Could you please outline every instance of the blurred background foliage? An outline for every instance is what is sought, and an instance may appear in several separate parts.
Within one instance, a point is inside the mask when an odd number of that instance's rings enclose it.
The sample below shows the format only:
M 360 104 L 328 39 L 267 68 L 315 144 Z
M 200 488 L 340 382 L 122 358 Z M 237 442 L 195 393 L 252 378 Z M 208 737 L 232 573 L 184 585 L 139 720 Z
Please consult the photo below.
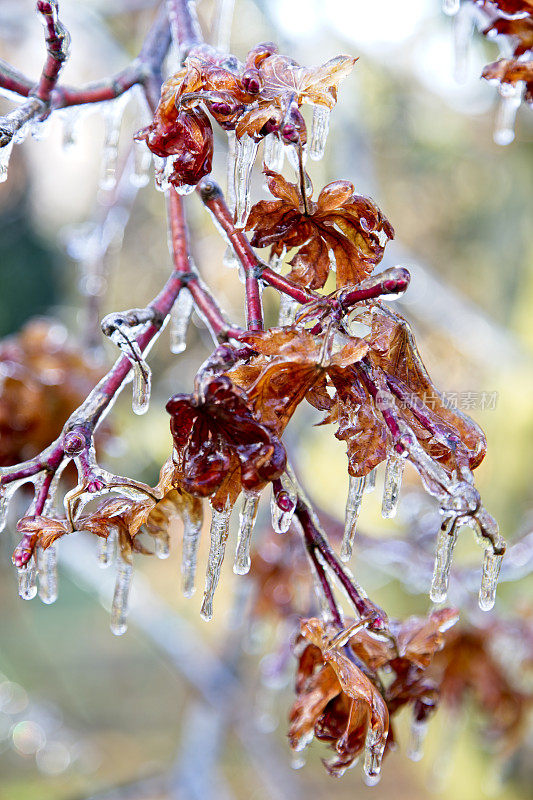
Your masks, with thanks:
M 76 566 L 76 545 L 66 541 L 58 603 L 51 608 L 19 600 L 9 558 L 13 541 L 4 537 L 0 590 L 0 749 L 0 800 L 102 797 L 141 798 L 348 798 L 372 792 L 374 797 L 471 799 L 487 792 L 501 799 L 531 797 L 533 736 L 507 769 L 504 784 L 476 716 L 466 713 L 457 727 L 441 712 L 432 724 L 425 760 L 415 765 L 405 758 L 406 729 L 400 731 L 400 750 L 386 758 L 381 785 L 367 790 L 357 769 L 336 782 L 322 770 L 320 748 L 312 748 L 307 767 L 293 773 L 285 737 L 292 665 L 288 659 L 287 686 L 261 685 L 266 653 L 275 648 L 280 625 L 236 621 L 251 580 L 234 576 L 226 559 L 214 621 L 209 626 L 199 619 L 200 592 L 186 602 L 179 594 L 180 527 L 173 529 L 171 557 L 166 563 L 143 558 L 135 580 L 164 605 L 166 616 L 185 628 L 160 628 L 166 650 L 133 623 L 123 640 L 110 636 L 106 615 L 111 589 L 91 563 L 89 581 Z M 436 0 L 372 3 L 361 0 L 237 0 L 231 48 L 240 57 L 257 41 L 271 39 L 301 64 L 319 63 L 341 52 L 360 56 L 353 75 L 342 85 L 324 160 L 309 167 L 316 191 L 331 179 L 346 178 L 375 199 L 396 229 L 382 266 L 405 265 L 413 272 L 411 289 L 397 305 L 413 324 L 424 361 L 441 390 L 498 394 L 495 408 L 467 410 L 486 431 L 490 449 L 477 477 L 487 508 L 497 517 L 509 542 L 531 528 L 531 455 L 533 443 L 533 329 L 530 318 L 533 299 L 533 114 L 526 108 L 519 111 L 516 141 L 505 149 L 492 143 L 495 90 L 478 79 L 483 64 L 496 57 L 492 44 L 474 40 L 466 83 L 453 80 L 451 23 Z M 77 118 L 71 147 L 63 147 L 65 119 L 53 116 L 42 141 L 31 139 L 13 151 L 8 182 L 0 187 L 0 334 L 12 334 L 34 315 L 51 315 L 66 324 L 70 339 L 94 345 L 94 359 L 110 365 L 114 352 L 95 337 L 95 320 L 112 310 L 141 306 L 158 291 L 169 269 L 163 197 L 150 186 L 125 197 L 122 213 L 131 215 L 122 238 L 119 225 L 96 285 L 70 256 L 110 206 L 113 196 L 98 189 L 103 131 L 102 108 Z M 185 354 L 171 357 L 165 333 L 151 355 L 156 387 L 149 414 L 133 420 L 127 390 L 112 414 L 115 434 L 100 459 L 114 470 L 152 483 L 170 451 L 169 419 L 161 410 L 169 394 L 188 390 L 197 367 L 209 352 L 209 337 L 199 321 L 191 329 Z M 64 0 L 61 14 L 72 35 L 72 54 L 63 79 L 76 85 L 120 69 L 137 51 L 154 9 L 150 2 Z M 287 444 L 312 497 L 335 519 L 343 516 L 347 482 L 344 446 L 333 438 L 332 428 L 310 428 L 319 419 L 310 407 L 302 408 L 287 432 Z M 242 322 L 242 287 L 235 272 L 222 267 L 224 246 L 194 195 L 187 202 L 196 262 L 231 317 Z M 29 0 L 0 2 L 0 56 L 35 76 L 42 60 L 41 30 Z M 393 617 L 426 611 L 430 602 L 356 557 L 355 577 Z M 408 473 L 396 521 L 380 518 L 378 493 L 366 498 L 360 527 L 374 538 L 390 532 L 406 537 L 422 504 L 417 476 Z M 499 589 L 499 612 L 531 611 L 531 578 Z M 241 683 L 237 694 L 220 689 L 221 704 L 202 698 L 202 685 L 217 686 L 217 663 Z M 122 126 L 120 158 L 125 160 L 133 131 L 141 125 L 134 101 L 127 106 Z M 458 548 L 458 560 L 479 566 L 480 554 L 466 531 Z M 264 310 L 271 325 L 276 320 L 278 299 L 266 289 Z M 219 136 L 214 172 L 224 184 L 223 136 Z M 210 21 L 214 4 L 205 0 L 199 5 L 203 21 Z M 207 645 L 205 674 L 191 676 Z M 239 732 L 242 719 L 256 732 L 245 741 Z M 253 186 L 254 198 L 265 197 L 258 171 Z M 172 635 L 180 637 L 180 653 L 172 655 Z M 207 553 L 204 535 L 197 585 Z M 162 626 L 155 611 L 150 626 Z M 169 770 L 173 781 L 160 780 Z

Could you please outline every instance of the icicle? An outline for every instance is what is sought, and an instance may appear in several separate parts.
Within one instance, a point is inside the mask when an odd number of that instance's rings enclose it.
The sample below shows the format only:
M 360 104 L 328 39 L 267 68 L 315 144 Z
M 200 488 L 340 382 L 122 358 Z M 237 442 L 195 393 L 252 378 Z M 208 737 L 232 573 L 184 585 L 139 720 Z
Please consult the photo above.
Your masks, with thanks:
M 128 601 L 133 572 L 133 565 L 127 562 L 121 557 L 119 559 L 115 587 L 111 611 L 111 620 L 110 624 L 111 632 L 118 637 L 126 633 L 127 627 Z
M 266 136 L 264 140 L 263 162 L 265 167 L 274 172 L 280 173 L 283 169 L 285 150 L 284 145 L 276 134 L 272 133 Z
M 123 101 L 116 100 L 106 105 L 104 142 L 102 156 L 102 162 L 101 175 L 99 185 L 102 190 L 112 190 L 116 185 L 116 169 L 118 157 L 118 148 L 121 124 L 123 113 L 124 105 Z
M 114 562 L 115 558 L 116 548 L 118 533 L 116 528 L 112 528 L 106 538 L 98 537 L 97 544 L 98 563 L 101 569 L 109 567 Z
M 355 477 L 349 476 L 349 487 L 345 512 L 345 522 L 344 533 L 341 548 L 340 555 L 341 561 L 348 562 L 352 555 L 354 541 L 356 533 L 357 523 L 361 506 L 365 484 L 365 477 Z
M 62 145 L 65 150 L 70 149 L 76 142 L 76 137 L 78 125 L 81 115 L 80 111 L 74 108 L 67 110 L 63 118 L 63 126 Z
M 35 479 L 23 479 L 12 481 L 0 487 L 0 532 L 3 531 L 6 525 L 9 511 L 9 504 L 17 489 L 27 482 L 34 483 Z M 7 469 L 7 471 L 0 470 L 4 474 L 9 474 Z
M 138 188 L 142 188 L 148 185 L 150 179 L 149 174 L 152 158 L 152 154 L 144 142 L 134 140 L 133 147 L 133 155 L 134 161 L 133 166 L 133 170 L 130 174 L 130 181 L 132 185 Z
M 364 765 L 365 780 L 368 785 L 374 785 L 379 782 L 381 770 L 381 765 L 386 739 L 380 735 L 376 736 L 375 732 L 370 729 L 367 735 L 365 744 Z
M 285 326 L 293 324 L 297 316 L 300 304 L 289 296 L 281 293 L 278 321 L 278 326 Z
M 12 138 L 6 145 L 0 148 L 0 183 L 6 182 L 8 175 L 8 167 L 10 158 L 14 143 Z
M 229 520 L 231 512 L 230 508 L 220 511 L 212 508 L 212 519 L 210 531 L 210 549 L 209 553 L 205 587 L 203 601 L 200 613 L 203 619 L 207 621 L 212 619 L 213 613 L 213 600 L 215 591 L 219 581 L 221 568 L 224 556 L 226 543 L 229 532 Z
M 444 520 L 440 530 L 435 557 L 434 569 L 430 593 L 430 597 L 433 602 L 438 603 L 443 602 L 446 598 L 448 589 L 449 577 L 452 561 L 454 548 L 457 540 L 457 532 L 455 524 L 455 518 L 452 516 Z
M 275 532 L 281 534 L 285 533 L 289 530 L 296 505 L 297 499 L 297 492 L 293 482 L 285 472 L 280 478 L 283 490 L 286 494 L 286 501 L 287 509 L 280 508 L 277 502 L 274 492 L 272 492 L 271 503 L 271 508 L 272 526 Z
M 413 719 L 411 723 L 410 734 L 410 738 L 407 755 L 410 760 L 417 762 L 421 760 L 423 756 L 423 747 L 428 729 L 428 721 L 426 720 L 418 721 L 420 720 Z
M 370 493 L 374 491 L 376 487 L 376 483 L 377 467 L 375 467 L 367 474 L 366 478 L 364 490 L 366 493 Z
M 236 154 L 236 148 L 237 148 L 235 131 L 227 131 L 228 141 L 228 149 L 226 167 L 227 182 L 226 193 L 226 200 L 228 208 L 233 216 L 235 212 L 236 197 L 235 190 Z
M 155 554 L 157 558 L 163 560 L 168 558 L 170 554 L 170 544 L 169 535 L 167 531 L 162 531 L 155 536 L 154 539 Z
M 196 520 L 192 519 L 187 512 L 183 512 L 183 519 L 184 528 L 183 533 L 182 556 L 181 570 L 182 578 L 182 588 L 184 596 L 188 597 L 192 596 L 195 590 L 194 584 L 195 578 L 198 548 L 202 525 L 202 519 Z
M 490 547 L 486 549 L 484 559 L 481 584 L 479 594 L 479 606 L 482 611 L 490 611 L 494 606 L 495 602 L 498 579 L 503 559 L 503 554 L 495 554 Z
M 44 550 L 39 550 L 38 564 L 39 582 L 39 596 L 42 602 L 46 604 L 53 604 L 57 598 L 58 593 L 57 572 L 57 554 L 55 545 L 53 544 Z
M 326 142 L 329 130 L 330 109 L 323 105 L 318 104 L 313 106 L 313 114 L 311 136 L 309 148 L 309 155 L 312 160 L 318 161 L 322 159 L 324 154 Z
M 37 572 L 34 557 L 32 557 L 24 568 L 18 569 L 18 593 L 21 598 L 27 600 L 33 599 L 37 593 Z
M 493 137 L 495 143 L 502 146 L 510 144 L 515 139 L 515 133 L 514 129 L 517 112 L 522 100 L 523 82 L 519 82 L 514 86 L 503 84 L 500 85 L 500 99 L 496 117 L 495 127 Z
M 224 53 L 229 52 L 230 46 L 230 40 L 233 17 L 235 0 L 218 0 L 216 8 L 216 21 L 215 26 L 216 36 L 215 45 L 218 50 Z
M 172 353 L 177 354 L 183 352 L 186 348 L 186 339 L 187 331 L 194 307 L 193 297 L 187 288 L 183 287 L 180 291 L 178 297 L 173 306 L 170 319 L 170 349 Z
M 467 79 L 469 58 L 470 43 L 473 35 L 476 10 L 470 3 L 464 3 L 460 8 L 454 21 L 454 72 L 455 80 L 460 83 L 464 83 Z
M 251 173 L 256 156 L 258 147 L 258 143 L 254 141 L 251 137 L 245 135 L 239 140 L 237 140 L 235 166 L 235 218 L 237 227 L 244 227 L 247 219 L 250 207 L 250 183 Z
M 385 518 L 393 518 L 396 514 L 397 507 L 405 464 L 405 460 L 394 451 L 390 451 L 388 457 L 386 466 L 382 506 L 382 516 Z
M 131 328 L 125 328 L 117 327 L 110 335 L 111 340 L 115 343 L 128 358 L 133 368 L 133 383 L 132 406 L 133 411 L 138 415 L 146 413 L 149 407 L 151 388 L 151 371 L 149 366 L 145 360 L 139 346 L 131 334 Z
M 258 509 L 260 494 L 257 492 L 246 491 L 244 495 L 239 517 L 239 527 L 238 542 L 233 570 L 235 574 L 243 575 L 248 573 L 251 565 L 250 552 L 250 544 Z
M 442 9 L 445 14 L 449 16 L 455 16 L 459 11 L 461 3 L 461 0 L 442 0 Z

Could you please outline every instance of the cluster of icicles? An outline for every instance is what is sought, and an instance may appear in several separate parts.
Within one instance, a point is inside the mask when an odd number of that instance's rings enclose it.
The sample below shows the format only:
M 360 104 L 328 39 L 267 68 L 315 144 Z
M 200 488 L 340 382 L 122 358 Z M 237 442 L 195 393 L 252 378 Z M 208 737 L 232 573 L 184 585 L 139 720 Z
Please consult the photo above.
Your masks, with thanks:
M 444 13 L 454 18 L 454 30 L 453 34 L 454 50 L 454 73 L 457 81 L 463 83 L 467 80 L 470 44 L 475 31 L 483 31 L 491 21 L 491 17 L 486 13 L 482 7 L 469 0 L 442 0 L 442 8 Z M 526 84 L 522 81 L 518 81 L 514 85 L 502 83 L 495 79 L 494 83 L 498 87 L 499 99 L 494 126 L 493 139 L 496 144 L 504 146 L 513 142 L 515 137 L 515 125 L 517 113 L 522 101 Z M 510 37 L 489 32 L 489 36 L 494 39 L 499 49 L 499 58 L 509 58 L 512 53 Z

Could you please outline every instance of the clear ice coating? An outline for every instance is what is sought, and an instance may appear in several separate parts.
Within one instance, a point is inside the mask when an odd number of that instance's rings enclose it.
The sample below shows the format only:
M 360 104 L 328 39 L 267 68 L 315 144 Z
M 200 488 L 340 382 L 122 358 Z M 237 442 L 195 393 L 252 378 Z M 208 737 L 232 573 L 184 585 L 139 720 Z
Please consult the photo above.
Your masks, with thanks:
M 218 511 L 212 508 L 212 520 L 210 530 L 210 546 L 206 576 L 206 580 L 203 600 L 200 613 L 203 619 L 207 621 L 212 619 L 213 615 L 213 600 L 215 591 L 219 581 L 221 568 L 224 556 L 226 544 L 229 532 L 229 520 L 231 512 L 231 508 Z
M 243 227 L 247 220 L 250 208 L 250 182 L 252 169 L 257 154 L 258 144 L 249 135 L 244 135 L 241 139 L 236 141 L 235 172 L 235 219 L 237 227 Z
M 450 571 L 453 557 L 453 553 L 457 539 L 457 527 L 455 518 L 451 516 L 443 521 L 439 534 L 435 557 L 434 569 L 430 593 L 430 598 L 433 602 L 438 603 L 442 602 L 446 599 L 448 588 Z
M 239 525 L 238 542 L 233 570 L 235 574 L 243 575 L 248 573 L 251 565 L 250 552 L 250 544 L 259 504 L 260 495 L 256 492 L 246 491 L 243 495 L 243 500 L 239 517 Z
M 22 599 L 29 600 L 33 599 L 37 593 L 37 572 L 34 557 L 32 557 L 28 562 L 26 566 L 17 570 L 18 574 L 18 594 Z
M 390 451 L 388 457 L 386 465 L 382 505 L 382 516 L 385 518 L 393 518 L 396 514 L 402 480 L 406 460 L 393 451 Z
M 102 537 L 97 537 L 97 548 L 98 564 L 100 568 L 104 569 L 109 567 L 115 560 L 118 535 L 117 528 L 112 528 L 106 538 Z
M 280 478 L 283 490 L 287 493 L 291 506 L 290 510 L 284 510 L 279 507 L 273 491 L 271 498 L 271 517 L 273 530 L 277 533 L 284 534 L 289 530 L 296 505 L 298 495 L 297 490 L 291 478 L 286 472 Z
M 419 721 L 414 718 L 411 723 L 409 745 L 408 744 L 407 757 L 416 762 L 421 760 L 423 756 L 423 748 L 428 729 L 428 720 Z
M 165 158 L 153 155 L 154 166 L 155 170 L 155 186 L 158 191 L 166 192 L 170 189 L 171 184 L 169 179 L 174 170 L 173 161 L 171 157 Z
M 352 555 L 358 520 L 366 481 L 365 477 L 354 477 L 350 476 L 348 493 L 345 512 L 345 525 L 340 554 L 341 561 L 348 562 Z
M 461 0 L 442 0 L 442 8 L 443 12 L 449 16 L 453 16 L 458 13 L 461 5 Z
M 281 294 L 278 321 L 278 326 L 285 326 L 293 324 L 297 316 L 300 304 L 288 295 Z
M 498 579 L 503 559 L 503 554 L 495 554 L 490 547 L 486 549 L 483 564 L 481 584 L 479 594 L 479 606 L 482 611 L 490 611 L 494 606 L 495 602 Z
M 183 535 L 181 571 L 182 579 L 182 589 L 185 597 L 191 597 L 196 589 L 194 585 L 196 569 L 198 548 L 202 525 L 202 519 L 192 519 L 187 512 L 183 512 L 183 522 L 184 526 Z
M 311 159 L 317 161 L 322 159 L 325 151 L 325 147 L 329 130 L 330 109 L 323 105 L 317 104 L 313 108 L 313 113 L 311 135 L 309 147 L 309 155 Z
M 150 176 L 150 168 L 152 159 L 152 155 L 145 142 L 134 140 L 133 145 L 133 169 L 129 177 L 132 185 L 138 188 L 142 188 L 149 184 Z
M 58 594 L 57 561 L 57 553 L 55 545 L 53 544 L 45 549 L 39 549 L 38 556 L 39 597 L 44 604 L 53 604 L 57 598 Z
M 149 407 L 151 388 L 151 370 L 131 332 L 131 328 L 125 327 L 117 327 L 110 335 L 111 340 L 115 343 L 129 360 L 133 369 L 133 380 L 132 409 L 137 415 L 141 415 L 147 412 Z
M 187 331 L 194 307 L 193 297 L 187 288 L 183 287 L 180 291 L 178 297 L 173 306 L 170 318 L 170 349 L 172 353 L 177 354 L 182 353 L 186 348 L 186 339 Z
M 156 557 L 162 560 L 167 559 L 170 554 L 170 540 L 169 535 L 167 531 L 163 531 L 154 536 L 154 543 L 155 553 Z
M 101 175 L 99 184 L 101 189 L 106 190 L 110 190 L 114 188 L 117 182 L 116 171 L 118 156 L 118 150 L 120 131 L 125 102 L 123 94 L 120 99 L 115 100 L 106 104 L 105 109 L 105 130 L 102 156 Z
M 112 633 L 117 636 L 121 636 L 126 632 L 127 628 L 128 601 L 133 573 L 133 565 L 127 562 L 121 557 L 118 560 L 117 574 L 111 611 L 110 629 Z
M 503 84 L 500 87 L 500 97 L 496 115 L 495 127 L 493 137 L 495 143 L 499 145 L 505 146 L 511 143 L 515 137 L 515 124 L 517 112 L 522 100 L 523 86 L 523 82 L 519 82 L 514 86 Z
M 272 133 L 266 136 L 264 140 L 263 162 L 265 167 L 271 171 L 279 173 L 282 171 L 284 162 L 285 150 L 284 145 L 276 134 Z
M 8 175 L 8 170 L 9 162 L 14 143 L 12 138 L 4 147 L 0 148 L 0 183 L 6 182 Z

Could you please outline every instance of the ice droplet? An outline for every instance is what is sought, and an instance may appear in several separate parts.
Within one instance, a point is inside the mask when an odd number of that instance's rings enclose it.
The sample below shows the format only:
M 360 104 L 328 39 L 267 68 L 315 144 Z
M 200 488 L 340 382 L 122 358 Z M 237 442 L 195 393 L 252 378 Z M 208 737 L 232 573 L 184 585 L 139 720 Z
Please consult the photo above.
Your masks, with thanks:
M 191 597 L 196 589 L 194 585 L 196 569 L 198 548 L 202 525 L 202 519 L 193 519 L 187 512 L 183 512 L 183 519 L 184 528 L 183 532 L 182 555 L 181 571 L 182 579 L 182 589 L 185 597 Z
M 164 560 L 168 558 L 170 554 L 170 542 L 169 535 L 167 531 L 160 531 L 154 538 L 154 542 L 155 554 L 158 559 Z
M 284 162 L 285 150 L 284 145 L 276 134 L 272 133 L 266 136 L 264 140 L 263 162 L 265 167 L 271 171 L 279 173 L 282 171 Z
M 289 530 L 297 502 L 297 490 L 291 478 L 285 472 L 280 478 L 283 490 L 286 494 L 287 505 L 289 506 L 288 510 L 281 508 L 276 501 L 274 491 L 272 492 L 271 501 L 271 510 L 272 526 L 274 531 L 279 534 L 284 534 Z
M 344 533 L 341 547 L 340 556 L 342 561 L 347 562 L 351 557 L 356 533 L 357 523 L 361 507 L 365 483 L 365 477 L 356 477 L 350 476 L 348 493 L 345 512 L 345 522 Z
M 470 48 L 470 43 L 473 35 L 476 11 L 475 7 L 469 3 L 462 4 L 454 20 L 454 77 L 457 82 L 462 83 L 466 81 L 468 75 L 468 71 Z
M 46 604 L 51 604 L 56 601 L 58 594 L 57 563 L 57 553 L 55 545 L 52 544 L 44 550 L 40 549 L 38 555 L 39 592 L 39 596 L 42 602 Z
M 150 151 L 146 145 L 145 142 L 134 140 L 133 147 L 133 169 L 129 176 L 131 184 L 138 188 L 142 188 L 148 185 L 150 178 L 149 173 L 152 159 Z
M 495 143 L 502 146 L 510 144 L 515 139 L 515 123 L 517 112 L 522 100 L 523 82 L 519 82 L 514 86 L 507 86 L 505 90 L 503 88 L 503 83 L 500 87 L 500 98 L 496 116 L 495 127 L 493 137 Z
M 32 557 L 28 562 L 26 566 L 17 570 L 18 574 L 18 594 L 22 599 L 29 600 L 33 599 L 37 593 L 37 572 L 34 557 Z
M 445 14 L 449 16 L 455 16 L 459 11 L 461 3 L 461 0 L 442 0 L 442 9 Z
M 405 459 L 400 456 L 394 451 L 390 451 L 388 457 L 386 466 L 382 506 L 382 516 L 387 519 L 392 518 L 396 515 L 397 507 L 405 464 Z
M 194 303 L 191 293 L 186 287 L 182 287 L 172 309 L 170 320 L 170 349 L 172 353 L 177 354 L 182 353 L 186 348 L 186 339 L 187 331 L 194 307 Z
M 118 533 L 116 528 L 112 528 L 106 538 L 98 536 L 97 543 L 98 566 L 103 569 L 107 568 L 114 562 L 115 558 Z
M 309 155 L 312 160 L 318 161 L 322 159 L 325 151 L 325 147 L 329 130 L 330 109 L 325 106 L 317 103 L 313 108 L 313 113 L 311 135 L 309 150 Z
M 0 148 L 0 183 L 6 182 L 8 175 L 8 167 L 11 154 L 13 148 L 14 142 L 13 137 L 4 147 Z
M 434 569 L 430 593 L 430 597 L 433 602 L 438 603 L 443 602 L 446 598 L 448 589 L 449 577 L 452 561 L 454 548 L 457 540 L 457 528 L 454 517 L 451 516 L 443 521 L 439 534 L 435 557 Z
M 410 734 L 410 738 L 407 753 L 408 758 L 416 763 L 421 760 L 423 756 L 423 747 L 428 729 L 428 721 L 426 720 L 421 721 L 413 719 L 411 723 Z
M 239 526 L 238 541 L 234 566 L 233 570 L 235 574 L 243 575 L 248 573 L 251 565 L 250 552 L 250 548 L 251 538 L 257 515 L 260 496 L 258 492 L 245 491 L 239 517 Z
M 258 147 L 258 143 L 246 134 L 241 139 L 236 141 L 235 176 L 235 218 L 237 227 L 244 227 L 249 213 L 250 205 L 250 178 Z
M 503 554 L 494 554 L 491 548 L 487 548 L 485 552 L 482 573 L 482 577 L 479 595 L 479 606 L 482 611 L 490 611 L 494 606 L 495 602 L 498 579 L 503 559 Z
M 116 185 L 116 169 L 118 157 L 118 150 L 120 131 L 124 107 L 123 94 L 120 99 L 106 104 L 104 121 L 105 125 L 104 139 L 102 156 L 101 175 L 99 185 L 102 190 L 112 190 Z
M 202 605 L 200 613 L 202 618 L 207 621 L 211 620 L 213 616 L 213 600 L 215 591 L 219 581 L 221 568 L 224 556 L 226 544 L 229 532 L 229 520 L 231 512 L 231 507 L 220 511 L 212 508 L 212 520 L 210 530 L 210 549 L 209 553 L 204 594 Z
M 118 563 L 117 573 L 114 594 L 112 603 L 110 627 L 113 634 L 117 636 L 121 636 L 126 632 L 127 628 L 128 601 L 133 573 L 133 565 L 127 562 L 120 556 Z
M 377 467 L 374 467 L 368 474 L 366 477 L 365 486 L 365 492 L 370 493 L 374 491 L 376 487 L 376 483 Z
M 150 401 L 151 387 L 151 371 L 147 364 L 143 360 L 143 363 L 136 363 L 133 368 L 133 384 L 132 407 L 133 412 L 138 415 L 144 415 L 148 410 Z
M 364 763 L 363 768 L 367 785 L 374 785 L 379 782 L 381 770 L 381 764 L 386 741 L 384 737 L 376 735 L 374 731 L 369 730 L 366 740 L 365 746 Z

